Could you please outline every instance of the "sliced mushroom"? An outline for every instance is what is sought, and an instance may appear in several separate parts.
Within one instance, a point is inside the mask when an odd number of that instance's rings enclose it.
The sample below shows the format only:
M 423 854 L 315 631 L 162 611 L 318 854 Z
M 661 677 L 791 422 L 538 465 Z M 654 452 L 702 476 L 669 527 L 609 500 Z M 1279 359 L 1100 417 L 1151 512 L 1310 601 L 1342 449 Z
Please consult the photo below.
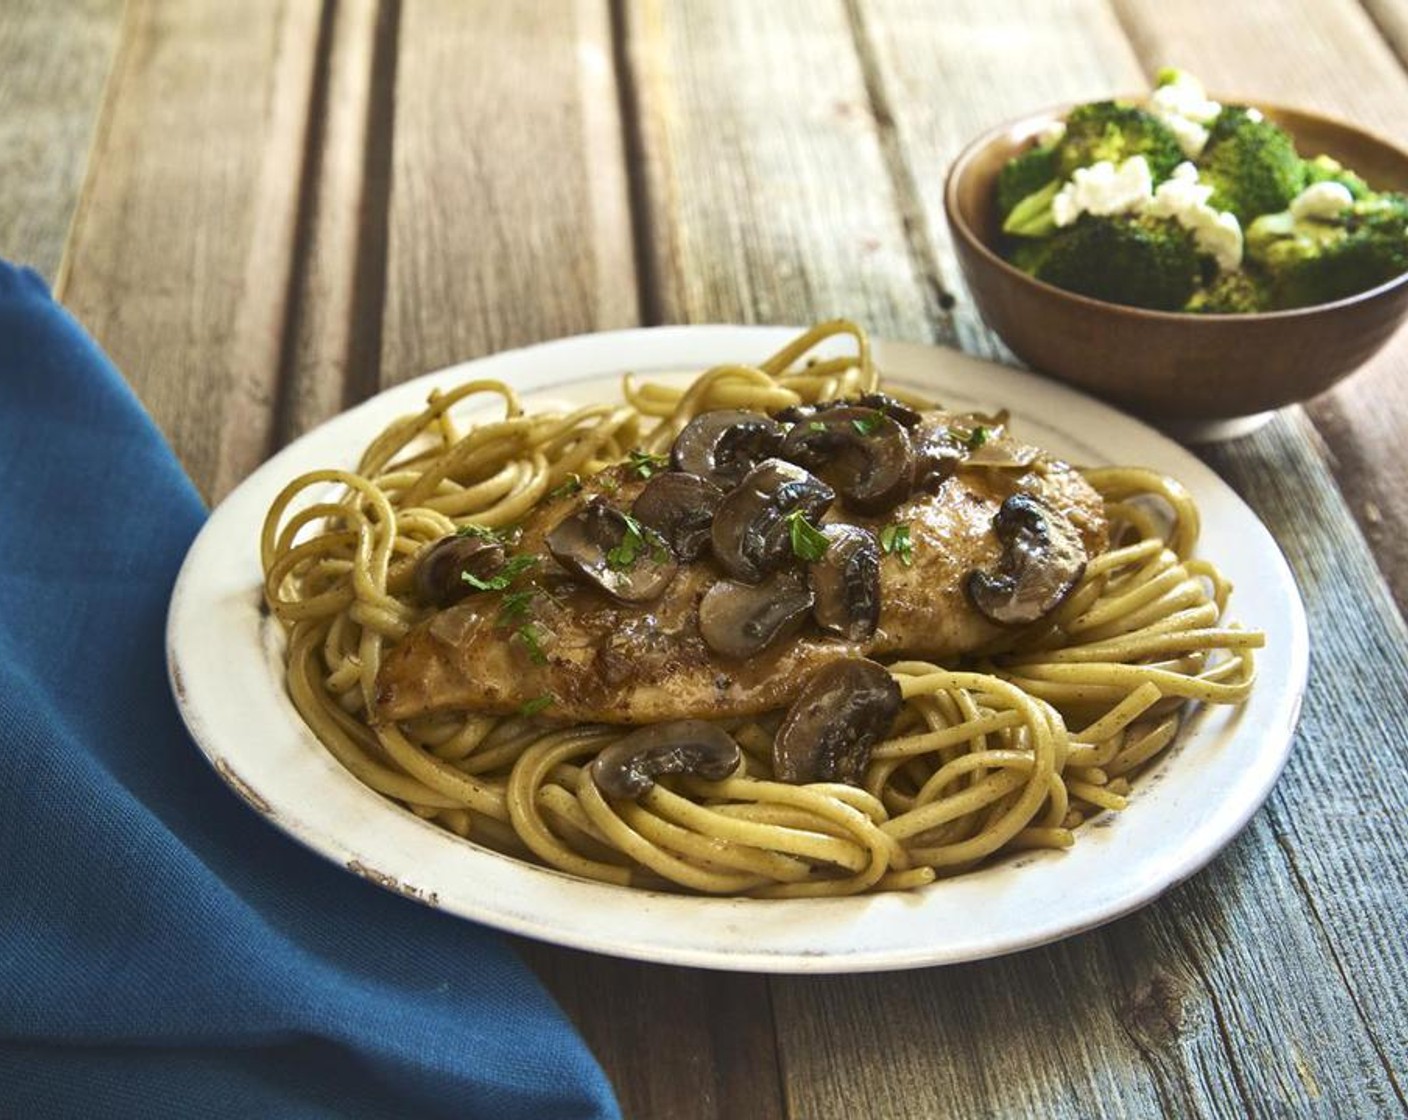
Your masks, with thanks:
M 732 580 L 722 580 L 712 585 L 702 598 L 699 607 L 699 628 L 706 645 L 721 656 L 734 659 L 746 658 L 795 633 L 804 625 L 815 600 L 799 572 L 789 569 L 777 572 L 760 583 L 753 584 Z
M 834 501 L 834 490 L 805 469 L 780 459 L 767 459 L 751 470 L 739 485 L 725 496 L 715 515 L 711 530 L 711 543 L 715 557 L 731 576 L 755 583 L 767 574 L 793 561 L 790 515 L 797 513 L 815 525 Z
M 873 746 L 888 734 L 903 701 L 900 689 L 888 671 L 871 659 L 853 658 L 830 663 L 815 671 L 788 710 L 773 743 L 773 770 L 779 780 L 794 783 L 838 781 L 860 784 Z
M 810 418 L 828 406 L 824 404 L 807 404 L 803 403 L 784 407 L 771 413 L 772 417 L 781 422 L 791 424 Z
M 632 507 L 632 514 L 643 524 L 655 529 L 668 541 L 676 556 L 683 561 L 691 561 L 698 558 L 708 546 L 714 516 L 725 494 L 718 487 L 697 475 L 679 471 L 671 471 L 655 475 L 637 497 Z
M 595 498 L 560 522 L 546 535 L 546 544 L 552 556 L 577 578 L 623 603 L 647 602 L 659 597 L 676 573 L 678 566 L 665 540 L 658 532 L 610 506 L 599 498 Z
M 840 399 L 809 404 L 792 405 L 772 413 L 775 419 L 788 423 L 795 423 L 811 418 L 821 412 L 836 408 L 857 406 L 870 408 L 886 413 L 907 429 L 919 424 L 922 418 L 920 412 L 887 394 L 876 392 L 865 394 L 852 400 Z
M 634 800 L 649 792 L 658 776 L 665 774 L 689 774 L 715 781 L 725 779 L 736 770 L 741 759 L 740 749 L 731 736 L 717 725 L 701 720 L 681 720 L 643 727 L 601 751 L 591 765 L 592 778 L 603 793 L 612 798 Z
M 996 571 L 991 573 L 976 570 L 969 573 L 965 584 L 970 600 L 987 618 L 1002 625 L 1024 625 L 1042 618 L 1062 602 L 1084 573 L 1088 555 L 1080 536 L 1072 522 L 1030 495 L 1019 493 L 1006 498 L 993 519 L 994 530 L 1004 549 Z
M 926 427 L 911 433 L 911 441 L 915 456 L 914 491 L 937 494 L 945 481 L 954 475 L 968 455 L 968 451 L 948 427 L 942 426 Z
M 505 549 L 500 541 L 488 536 L 466 535 L 451 535 L 441 538 L 421 553 L 416 565 L 415 584 L 418 596 L 423 603 L 438 607 L 449 606 L 477 590 L 464 576 L 468 575 L 480 580 L 488 580 L 504 565 Z
M 880 549 L 876 537 L 869 530 L 854 525 L 838 523 L 824 526 L 822 532 L 829 542 L 825 555 L 808 565 L 808 580 L 815 597 L 813 615 L 819 625 L 851 641 L 862 641 L 871 637 L 876 630 L 880 611 Z
M 906 429 L 883 411 L 856 406 L 829 409 L 793 426 L 783 446 L 781 456 L 818 473 L 834 487 L 846 505 L 860 513 L 883 513 L 909 495 L 914 484 L 915 456 Z
M 863 395 L 854 403 L 861 406 L 872 408 L 885 413 L 905 428 L 912 428 L 918 425 L 922 418 L 920 412 L 887 394 L 877 392 Z
M 671 463 L 676 470 L 697 475 L 724 489 L 735 487 L 755 465 L 777 453 L 786 433 L 781 424 L 762 413 L 742 410 L 717 410 L 697 415 L 677 436 L 671 451 Z

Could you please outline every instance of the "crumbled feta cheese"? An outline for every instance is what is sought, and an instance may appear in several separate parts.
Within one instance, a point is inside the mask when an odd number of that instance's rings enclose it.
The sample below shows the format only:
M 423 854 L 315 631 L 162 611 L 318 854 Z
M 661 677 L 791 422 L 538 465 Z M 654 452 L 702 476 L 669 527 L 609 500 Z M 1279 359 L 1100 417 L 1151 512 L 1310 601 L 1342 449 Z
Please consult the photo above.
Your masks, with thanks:
M 1245 111 L 1246 119 L 1255 123 L 1259 123 L 1265 119 L 1263 113 L 1255 107 L 1248 107 Z
M 1295 220 L 1329 219 L 1336 217 L 1353 204 L 1354 199 L 1348 188 L 1339 182 L 1323 181 L 1312 184 L 1305 189 L 1290 203 L 1289 210 Z
M 1235 215 L 1217 210 L 1208 204 L 1215 188 L 1199 181 L 1196 166 L 1186 162 L 1179 165 L 1168 180 L 1160 184 L 1142 210 L 1144 214 L 1155 217 L 1172 218 L 1194 234 L 1195 242 L 1199 250 L 1212 256 L 1221 270 L 1228 271 L 1240 267 L 1244 245 L 1243 232 Z
M 1152 196 L 1152 174 L 1146 159 L 1139 154 L 1124 161 L 1117 167 L 1109 161 L 1100 161 L 1087 168 L 1076 169 L 1070 181 L 1061 188 L 1052 201 L 1052 216 L 1057 227 L 1065 227 L 1075 222 L 1081 213 L 1104 215 L 1137 212 Z
M 1197 158 L 1203 151 L 1209 136 L 1208 126 L 1223 109 L 1219 102 L 1209 99 L 1203 86 L 1194 76 L 1180 71 L 1172 80 L 1157 87 L 1150 96 L 1147 108 L 1173 132 L 1186 156 L 1191 159 Z
M 1051 147 L 1058 143 L 1064 138 L 1066 131 L 1066 125 L 1064 121 L 1058 119 L 1050 122 L 1040 130 L 1036 137 L 1038 146 L 1043 147 Z

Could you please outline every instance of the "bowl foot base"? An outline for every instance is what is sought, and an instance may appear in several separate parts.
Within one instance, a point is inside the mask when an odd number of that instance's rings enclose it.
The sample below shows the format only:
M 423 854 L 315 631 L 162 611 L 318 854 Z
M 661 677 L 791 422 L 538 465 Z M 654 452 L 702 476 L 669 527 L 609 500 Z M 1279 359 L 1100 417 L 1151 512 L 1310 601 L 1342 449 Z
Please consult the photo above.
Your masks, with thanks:
M 1241 417 L 1205 420 L 1164 420 L 1150 418 L 1161 430 L 1180 442 L 1194 444 L 1224 442 L 1248 435 L 1264 426 L 1277 414 L 1272 410 Z

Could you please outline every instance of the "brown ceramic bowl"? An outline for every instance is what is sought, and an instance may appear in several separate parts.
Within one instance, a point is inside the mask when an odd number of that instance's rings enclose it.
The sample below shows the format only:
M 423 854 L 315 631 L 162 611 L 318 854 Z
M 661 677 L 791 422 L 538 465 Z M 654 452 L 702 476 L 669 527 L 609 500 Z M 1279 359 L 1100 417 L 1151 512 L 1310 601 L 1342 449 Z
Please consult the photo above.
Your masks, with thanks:
M 1302 309 L 1246 315 L 1201 315 L 1138 309 L 1086 298 L 1040 282 L 1004 261 L 993 248 L 998 237 L 993 188 L 1000 168 L 1054 120 L 1063 118 L 1072 106 L 1061 106 L 997 128 L 974 141 L 958 157 L 946 178 L 945 205 L 963 272 L 982 317 L 1018 357 L 1037 370 L 1060 378 L 1195 439 L 1229 435 L 1245 425 L 1226 424 L 1318 395 L 1361 365 L 1384 345 L 1408 313 L 1408 274 L 1347 299 Z M 1345 123 L 1301 111 L 1263 104 L 1257 107 L 1291 134 L 1304 157 L 1327 153 L 1364 177 L 1373 188 L 1408 191 L 1408 154 L 1387 141 Z

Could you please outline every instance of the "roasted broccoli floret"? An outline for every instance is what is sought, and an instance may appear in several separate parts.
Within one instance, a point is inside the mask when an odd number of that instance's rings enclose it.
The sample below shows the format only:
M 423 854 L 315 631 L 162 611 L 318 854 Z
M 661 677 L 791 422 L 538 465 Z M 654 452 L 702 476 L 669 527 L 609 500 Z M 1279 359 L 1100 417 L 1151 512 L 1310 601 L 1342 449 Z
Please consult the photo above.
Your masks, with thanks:
M 1007 162 L 999 173 L 996 196 L 1000 218 L 1005 219 L 1022 200 L 1048 186 L 1057 178 L 1054 147 L 1048 146 L 1038 146 L 1021 153 Z
M 1244 269 L 1221 272 L 1209 283 L 1195 291 L 1184 310 L 1204 314 L 1242 314 L 1269 310 L 1269 296 L 1265 282 L 1259 273 Z
M 1148 162 L 1155 183 L 1167 178 L 1184 157 L 1176 136 L 1163 122 L 1143 108 L 1112 101 L 1102 101 L 1079 106 L 1069 114 L 1064 135 L 1055 148 L 1056 173 L 1060 179 L 1068 179 L 1076 169 L 1106 160 L 1117 165 L 1134 155 L 1143 155 Z
M 1014 240 L 1008 247 L 1004 255 L 1008 261 L 1018 268 L 1032 275 L 1036 276 L 1051 250 L 1055 240 L 1048 238 L 1040 240 Z
M 1356 200 L 1366 198 L 1372 193 L 1365 180 L 1328 155 L 1321 155 L 1305 162 L 1304 169 L 1306 187 L 1318 182 L 1335 182 L 1345 186 Z
M 1335 301 L 1380 285 L 1408 270 L 1408 196 L 1386 193 L 1368 195 L 1338 216 L 1328 219 L 1296 219 L 1288 212 L 1264 216 L 1253 223 L 1246 234 L 1247 257 L 1266 277 L 1272 308 L 1285 309 Z
M 1112 302 L 1153 309 L 1178 310 L 1185 306 L 1201 279 L 1201 261 L 1192 234 L 1171 218 L 1084 215 L 1050 239 L 1046 255 L 1038 263 L 1033 274 L 1040 280 L 1083 295 Z
M 1199 161 L 1199 178 L 1215 188 L 1208 203 L 1215 208 L 1233 213 L 1244 228 L 1259 216 L 1284 210 L 1306 184 L 1305 163 L 1298 154 L 1290 136 L 1281 128 L 1244 107 L 1230 105 L 1222 111 L 1213 123 L 1207 144 Z

